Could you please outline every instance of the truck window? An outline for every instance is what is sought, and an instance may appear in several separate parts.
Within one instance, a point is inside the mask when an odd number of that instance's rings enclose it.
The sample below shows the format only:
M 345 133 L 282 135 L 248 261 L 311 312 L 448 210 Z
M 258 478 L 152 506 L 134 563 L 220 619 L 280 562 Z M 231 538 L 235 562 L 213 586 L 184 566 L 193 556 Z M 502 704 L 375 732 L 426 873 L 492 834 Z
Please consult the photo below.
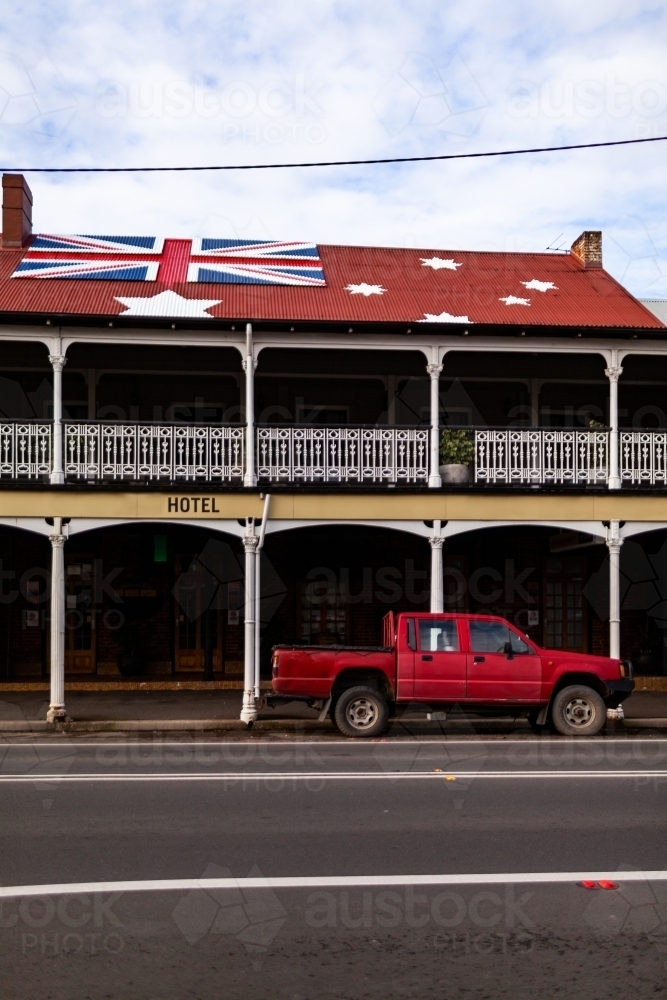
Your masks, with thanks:
M 449 619 L 436 620 L 430 619 L 419 621 L 420 650 L 453 652 L 459 650 L 458 634 L 456 621 Z
M 511 647 L 514 654 L 530 654 L 532 650 L 524 640 L 515 632 L 502 623 L 490 621 L 477 621 L 471 620 L 469 623 L 471 651 L 476 652 L 503 653 L 506 643 L 511 641 Z

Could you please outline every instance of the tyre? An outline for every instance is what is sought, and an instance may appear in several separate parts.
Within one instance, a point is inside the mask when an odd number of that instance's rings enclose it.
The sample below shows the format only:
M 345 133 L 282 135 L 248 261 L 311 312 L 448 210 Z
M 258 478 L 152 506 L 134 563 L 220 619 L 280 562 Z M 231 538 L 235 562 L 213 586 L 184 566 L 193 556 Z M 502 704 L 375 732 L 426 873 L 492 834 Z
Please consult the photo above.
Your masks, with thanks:
M 551 713 L 553 725 L 560 734 L 570 736 L 594 736 L 601 730 L 606 720 L 606 706 L 601 696 L 593 689 L 586 686 L 572 685 L 559 691 L 554 700 Z
M 386 728 L 389 714 L 388 703 L 381 693 L 374 689 L 362 685 L 345 690 L 337 700 L 333 716 L 334 723 L 342 734 L 352 737 L 374 737 L 380 735 Z

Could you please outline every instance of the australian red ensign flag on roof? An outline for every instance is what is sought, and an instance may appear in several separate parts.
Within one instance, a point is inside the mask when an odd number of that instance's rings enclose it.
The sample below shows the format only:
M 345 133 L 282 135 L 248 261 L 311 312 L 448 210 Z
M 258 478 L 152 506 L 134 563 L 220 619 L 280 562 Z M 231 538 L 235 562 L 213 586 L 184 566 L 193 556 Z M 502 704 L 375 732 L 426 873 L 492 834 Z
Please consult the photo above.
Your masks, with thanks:
M 41 234 L 36 236 L 11 277 L 16 278 L 91 280 L 155 281 L 170 284 L 178 282 L 306 286 L 317 287 L 326 284 L 317 245 L 311 243 L 228 239 L 201 237 L 193 239 L 163 239 L 155 237 L 117 236 L 62 236 Z

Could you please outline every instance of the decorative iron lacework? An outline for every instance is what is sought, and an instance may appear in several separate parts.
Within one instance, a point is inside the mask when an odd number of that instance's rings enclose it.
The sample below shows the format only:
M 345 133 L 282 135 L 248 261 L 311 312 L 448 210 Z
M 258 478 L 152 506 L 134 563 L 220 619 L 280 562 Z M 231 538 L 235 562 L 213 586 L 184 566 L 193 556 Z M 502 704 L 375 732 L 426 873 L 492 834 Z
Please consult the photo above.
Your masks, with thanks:
M 77 478 L 100 479 L 198 480 L 208 482 L 238 481 L 243 478 L 245 428 L 214 425 L 187 425 L 76 423 L 67 423 L 64 428 L 64 474 Z
M 475 482 L 531 484 L 566 483 L 606 483 L 608 475 L 609 433 L 605 431 L 575 430 L 508 429 L 504 430 L 475 430 Z
M 320 428 L 273 427 L 257 429 L 257 473 L 259 479 L 289 482 L 338 483 L 342 482 L 375 483 L 428 482 L 429 431 L 425 429 L 369 428 Z

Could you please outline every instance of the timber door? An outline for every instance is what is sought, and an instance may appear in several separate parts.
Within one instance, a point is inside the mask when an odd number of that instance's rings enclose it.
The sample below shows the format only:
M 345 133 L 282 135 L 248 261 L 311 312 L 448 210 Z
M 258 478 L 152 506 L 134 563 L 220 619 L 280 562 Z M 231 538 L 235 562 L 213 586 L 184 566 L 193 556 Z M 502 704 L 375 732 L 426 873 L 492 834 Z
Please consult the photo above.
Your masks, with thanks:
M 216 604 L 215 596 L 208 591 L 207 587 L 210 583 L 210 577 L 193 555 L 180 555 L 176 557 L 175 616 L 175 671 L 204 671 L 207 645 L 211 650 L 213 670 L 219 672 L 223 669 L 222 644 L 222 625 L 220 609 L 210 607 L 211 603 Z
M 586 652 L 586 623 L 585 614 L 586 608 L 583 592 L 586 568 L 586 558 L 580 555 L 574 556 L 563 555 L 558 557 L 550 556 L 545 560 L 544 585 L 544 646 L 548 648 Z
M 66 558 L 65 577 L 65 671 L 76 674 L 94 673 L 96 669 L 96 626 L 93 604 L 93 556 L 78 556 Z

